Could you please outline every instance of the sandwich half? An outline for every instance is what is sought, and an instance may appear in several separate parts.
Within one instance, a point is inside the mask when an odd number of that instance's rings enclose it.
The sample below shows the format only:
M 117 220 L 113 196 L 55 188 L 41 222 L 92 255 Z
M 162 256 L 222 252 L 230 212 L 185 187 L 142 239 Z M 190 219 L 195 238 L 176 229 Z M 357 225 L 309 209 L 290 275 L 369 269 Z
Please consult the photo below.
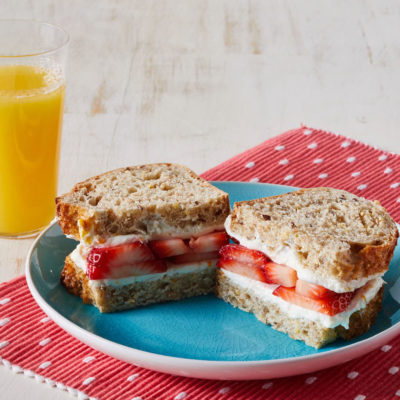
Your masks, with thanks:
M 119 169 L 91 178 L 74 186 L 72 190 L 56 199 L 57 214 L 60 226 L 66 235 L 80 242 L 76 249 L 67 256 L 60 280 L 68 291 L 82 298 L 85 303 L 92 303 L 102 312 L 116 311 L 213 292 L 215 287 L 215 268 L 219 249 L 229 241 L 224 229 L 224 222 L 230 211 L 228 194 L 211 185 L 184 166 L 163 163 L 144 165 Z
M 236 243 L 224 246 L 220 252 L 221 258 L 218 264 L 216 295 L 236 307 L 254 314 L 261 321 L 297 340 L 302 340 L 308 345 L 318 348 L 338 338 L 351 339 L 364 333 L 371 327 L 381 307 L 384 281 L 382 277 L 388 269 L 398 237 L 396 224 L 382 206 L 344 191 L 328 188 L 312 188 L 277 196 L 235 203 L 231 215 L 225 223 L 226 230 Z

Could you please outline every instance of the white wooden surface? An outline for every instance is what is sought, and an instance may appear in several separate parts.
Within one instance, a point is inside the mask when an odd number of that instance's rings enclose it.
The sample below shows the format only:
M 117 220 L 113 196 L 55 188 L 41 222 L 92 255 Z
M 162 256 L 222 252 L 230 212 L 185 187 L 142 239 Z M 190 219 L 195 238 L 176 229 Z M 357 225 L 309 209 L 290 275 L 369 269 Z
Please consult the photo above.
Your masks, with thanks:
M 61 163 L 60 192 L 66 191 L 78 180 L 116 167 L 156 161 L 177 161 L 201 172 L 242 151 L 288 129 L 304 124 L 337 132 L 400 154 L 400 73 L 400 5 L 399 1 L 337 0 L 278 1 L 162 0 L 145 1 L 137 0 L 0 0 L 0 18 L 21 18 L 42 20 L 61 25 L 71 34 L 67 83 L 67 98 Z M 25 399 L 28 392 L 30 399 L 65 399 L 71 396 L 15 374 L 0 366 L 0 399 Z M 0 282 L 23 274 L 24 258 L 32 240 L 4 240 L 0 241 Z

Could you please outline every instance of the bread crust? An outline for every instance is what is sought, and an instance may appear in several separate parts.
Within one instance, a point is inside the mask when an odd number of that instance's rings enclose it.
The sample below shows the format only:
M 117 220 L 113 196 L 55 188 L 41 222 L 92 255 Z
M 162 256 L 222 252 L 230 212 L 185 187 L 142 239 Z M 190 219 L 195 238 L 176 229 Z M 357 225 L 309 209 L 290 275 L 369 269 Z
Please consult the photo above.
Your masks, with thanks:
M 310 188 L 276 196 L 235 203 L 231 214 L 230 231 L 251 240 L 257 236 L 273 250 L 285 245 L 296 251 L 303 267 L 324 279 L 331 277 L 344 281 L 366 278 L 375 274 L 382 274 L 386 271 L 392 258 L 399 234 L 396 225 L 384 208 L 377 204 L 344 191 L 328 188 Z M 307 211 L 301 202 L 306 197 L 320 201 L 320 197 L 329 202 L 320 208 L 326 213 L 320 216 L 318 220 L 313 216 L 307 220 Z M 369 236 L 365 235 L 360 239 L 355 232 L 351 238 L 351 222 L 366 225 L 365 231 L 378 232 Z M 274 215 L 276 208 L 282 208 L 288 199 L 294 203 L 298 202 L 297 210 L 291 205 L 291 211 L 285 214 Z M 340 206 L 345 206 L 353 211 L 354 215 L 349 221 L 337 222 L 347 210 L 341 211 L 336 209 Z M 370 222 L 370 227 L 363 219 L 363 214 L 374 213 L 376 224 Z M 347 227 L 349 231 L 348 237 L 341 238 L 331 231 L 336 228 L 345 232 Z M 321 226 L 320 234 L 317 229 L 311 230 L 313 222 Z M 385 236 L 380 235 L 378 228 L 386 231 Z M 288 216 L 292 212 L 293 220 Z M 342 202 L 336 206 L 338 199 Z M 332 210 L 327 209 L 333 204 Z M 338 215 L 337 220 L 335 215 L 335 211 Z M 314 206 L 311 202 L 310 209 Z
M 217 269 L 216 278 L 216 295 L 223 300 L 235 307 L 247 312 L 252 313 L 262 322 L 277 330 L 285 333 L 294 339 L 304 341 L 307 345 L 319 348 L 339 338 L 349 340 L 359 336 L 368 331 L 374 322 L 381 307 L 383 294 L 383 286 L 378 292 L 372 300 L 362 309 L 353 313 L 350 318 L 348 330 L 342 326 L 331 328 L 327 328 L 316 322 L 304 319 L 294 319 L 286 314 L 274 303 L 261 300 L 250 291 L 244 290 L 236 285 L 224 274 L 222 270 Z
M 64 233 L 80 240 L 78 221 L 80 220 L 84 229 L 94 231 L 99 236 L 108 237 L 116 234 L 120 235 L 135 234 L 146 236 L 152 235 L 162 224 L 166 224 L 178 233 L 193 230 L 205 230 L 213 226 L 222 226 L 230 211 L 229 198 L 228 194 L 220 190 L 198 176 L 188 168 L 179 164 L 157 163 L 116 169 L 90 178 L 75 185 L 70 192 L 56 198 L 56 210 L 59 223 Z M 96 192 L 96 188 L 101 185 L 106 188 L 103 193 Z M 128 182 L 131 186 L 127 192 L 123 186 Z M 114 184 L 117 180 L 124 180 L 119 187 Z M 101 201 L 107 197 L 108 201 Z M 177 183 L 176 188 L 172 182 Z
M 165 275 L 158 280 L 146 282 L 147 281 L 117 287 L 109 286 L 91 287 L 87 276 L 80 268 L 75 265 L 70 256 L 67 255 L 61 277 L 61 282 L 71 294 L 81 297 L 84 303 L 94 305 L 103 313 L 113 312 L 145 306 L 151 304 L 183 299 L 185 298 L 213 293 L 215 288 L 215 267 L 211 266 L 205 270 L 184 274 L 167 276 Z

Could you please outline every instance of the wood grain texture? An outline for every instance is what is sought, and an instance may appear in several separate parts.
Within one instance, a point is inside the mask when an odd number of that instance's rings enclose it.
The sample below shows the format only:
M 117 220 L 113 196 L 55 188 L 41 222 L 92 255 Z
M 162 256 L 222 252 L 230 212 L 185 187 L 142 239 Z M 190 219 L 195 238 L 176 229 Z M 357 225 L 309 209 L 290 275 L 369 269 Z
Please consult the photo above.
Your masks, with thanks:
M 172 0 L 71 0 L 66 2 L 47 0 L 3 0 L 0 4 L 1 18 L 24 18 L 48 21 L 63 26 L 71 35 L 67 82 L 67 94 L 60 175 L 59 193 L 67 191 L 79 180 L 118 167 L 150 162 L 180 162 L 200 173 L 232 156 L 300 123 L 337 132 L 393 152 L 400 152 L 399 122 L 400 80 L 398 69 L 400 62 L 400 3 L 396 1 L 340 0 L 335 2 L 312 0 L 305 2 L 286 1 Z M 5 281 L 22 273 L 25 255 L 32 240 L 13 241 L 2 239 L 0 243 L 0 281 Z M 44 389 L 38 389 L 36 398 L 51 398 Z M 0 371 L 0 384 L 11 381 Z

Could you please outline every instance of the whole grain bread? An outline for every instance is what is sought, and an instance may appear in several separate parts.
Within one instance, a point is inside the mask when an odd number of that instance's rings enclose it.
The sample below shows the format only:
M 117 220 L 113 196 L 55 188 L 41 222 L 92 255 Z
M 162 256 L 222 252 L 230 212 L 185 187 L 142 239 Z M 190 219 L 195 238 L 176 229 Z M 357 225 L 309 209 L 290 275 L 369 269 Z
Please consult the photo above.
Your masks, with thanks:
M 350 316 L 349 327 L 347 329 L 340 325 L 334 328 L 328 328 L 319 323 L 303 318 L 293 318 L 285 313 L 274 303 L 260 298 L 249 290 L 244 289 L 231 280 L 221 269 L 217 269 L 216 288 L 216 293 L 218 297 L 235 307 L 247 312 L 252 313 L 262 322 L 273 327 L 275 329 L 285 333 L 294 339 L 304 341 L 307 345 L 319 348 L 339 338 L 349 340 L 358 336 L 368 331 L 374 322 L 378 313 L 381 308 L 383 293 L 383 286 L 377 293 L 373 299 L 363 308 L 355 312 Z
M 71 235 L 80 240 L 78 220 L 83 230 L 95 232 L 98 236 L 107 237 L 115 235 L 137 234 L 146 237 L 156 236 L 161 232 L 173 231 L 178 234 L 193 233 L 193 229 L 200 232 L 216 226 L 222 226 L 230 210 L 228 194 L 211 185 L 186 167 L 175 164 L 162 163 L 136 166 L 118 169 L 88 179 L 75 185 L 71 191 L 61 196 L 56 198 L 56 206 L 59 223 L 65 234 Z
M 385 272 L 388 268 L 399 234 L 395 223 L 383 207 L 377 202 L 373 202 L 342 190 L 323 187 L 301 190 L 281 195 L 234 203 L 229 228 L 233 235 L 237 234 L 250 240 L 254 240 L 258 237 L 268 247 L 272 253 L 283 246 L 287 246 L 295 252 L 303 267 L 322 278 L 331 277 L 345 281 L 362 278 Z
M 94 286 L 90 285 L 88 276 L 72 260 L 70 256 L 67 255 L 61 277 L 61 282 L 70 293 L 81 297 L 84 303 L 92 304 L 98 308 L 102 313 L 118 311 L 140 307 L 151 304 L 178 300 L 190 297 L 209 294 L 214 292 L 215 286 L 215 263 L 209 262 L 209 267 L 188 273 L 170 275 L 160 274 L 160 279 L 133 283 L 120 286 L 105 285 L 103 286 Z

